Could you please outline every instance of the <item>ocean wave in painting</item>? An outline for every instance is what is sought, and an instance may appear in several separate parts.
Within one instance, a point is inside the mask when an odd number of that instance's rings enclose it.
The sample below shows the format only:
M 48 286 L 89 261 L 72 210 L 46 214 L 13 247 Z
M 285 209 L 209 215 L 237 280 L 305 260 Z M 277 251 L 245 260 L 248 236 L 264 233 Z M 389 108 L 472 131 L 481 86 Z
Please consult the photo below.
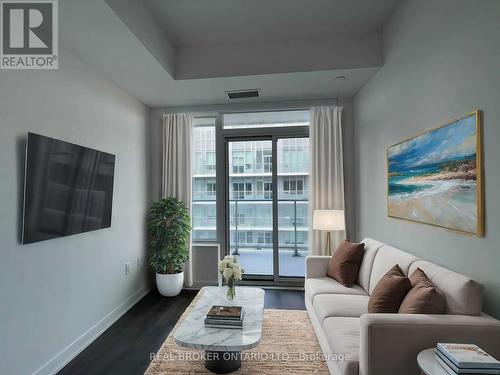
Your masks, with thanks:
M 408 141 L 389 148 L 388 205 L 389 216 L 399 217 L 468 232 L 475 232 L 477 228 L 477 186 L 476 155 L 476 128 L 475 117 L 467 117 L 453 124 L 440 128 Z

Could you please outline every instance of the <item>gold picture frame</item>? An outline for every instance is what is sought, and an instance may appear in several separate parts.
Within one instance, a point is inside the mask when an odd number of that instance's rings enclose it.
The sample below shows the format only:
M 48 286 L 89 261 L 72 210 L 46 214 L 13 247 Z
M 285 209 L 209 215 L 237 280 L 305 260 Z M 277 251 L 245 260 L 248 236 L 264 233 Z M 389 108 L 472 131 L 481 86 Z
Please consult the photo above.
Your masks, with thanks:
M 390 146 L 386 148 L 387 200 L 387 217 L 430 225 L 469 235 L 484 236 L 485 229 L 484 200 L 484 180 L 482 124 L 481 110 L 475 110 L 438 126 Z

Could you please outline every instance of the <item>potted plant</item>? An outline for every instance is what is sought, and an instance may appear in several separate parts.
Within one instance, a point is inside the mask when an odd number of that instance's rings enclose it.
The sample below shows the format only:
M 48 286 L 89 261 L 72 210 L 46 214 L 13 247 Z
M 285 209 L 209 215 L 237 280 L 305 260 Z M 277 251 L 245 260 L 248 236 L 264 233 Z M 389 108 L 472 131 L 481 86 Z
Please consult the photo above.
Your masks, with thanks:
M 161 295 L 168 297 L 178 295 L 182 289 L 184 279 L 183 266 L 189 258 L 189 248 L 191 225 L 191 221 L 188 209 L 183 202 L 173 197 L 169 197 L 160 200 L 152 205 L 148 224 L 150 235 L 150 264 L 156 272 L 156 281 L 157 287 Z

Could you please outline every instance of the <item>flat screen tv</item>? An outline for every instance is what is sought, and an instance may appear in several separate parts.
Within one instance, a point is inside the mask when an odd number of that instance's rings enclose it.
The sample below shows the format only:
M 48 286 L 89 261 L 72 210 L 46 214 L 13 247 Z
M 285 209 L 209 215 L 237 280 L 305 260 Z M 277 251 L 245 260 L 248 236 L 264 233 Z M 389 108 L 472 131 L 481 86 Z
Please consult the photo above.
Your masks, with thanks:
M 84 147 L 33 133 L 28 133 L 26 149 L 22 240 L 24 244 L 111 227 L 111 222 L 115 156 L 111 154 Z

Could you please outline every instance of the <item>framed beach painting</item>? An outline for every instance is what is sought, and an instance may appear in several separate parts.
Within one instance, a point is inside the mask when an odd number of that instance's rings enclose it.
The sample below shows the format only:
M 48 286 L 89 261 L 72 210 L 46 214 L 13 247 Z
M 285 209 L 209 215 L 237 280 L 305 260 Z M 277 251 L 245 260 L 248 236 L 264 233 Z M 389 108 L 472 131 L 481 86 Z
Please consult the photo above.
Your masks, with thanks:
M 387 149 L 388 191 L 387 204 L 389 216 L 437 226 L 472 235 L 482 236 L 484 231 L 483 206 L 481 117 L 479 111 L 475 111 L 445 124 L 439 127 L 391 146 Z

